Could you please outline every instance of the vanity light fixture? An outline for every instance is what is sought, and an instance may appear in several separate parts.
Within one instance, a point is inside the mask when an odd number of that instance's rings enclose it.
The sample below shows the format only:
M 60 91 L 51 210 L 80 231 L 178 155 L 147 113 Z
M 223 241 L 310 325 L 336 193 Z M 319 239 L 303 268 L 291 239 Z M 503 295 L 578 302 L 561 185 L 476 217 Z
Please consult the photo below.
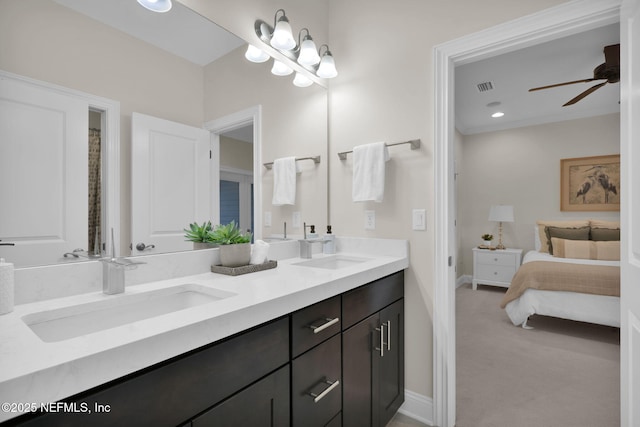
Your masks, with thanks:
M 161 13 L 168 12 L 172 7 L 172 0 L 137 0 L 139 4 L 147 9 L 152 11 Z
M 278 9 L 275 14 L 273 27 L 261 19 L 255 21 L 254 28 L 258 37 L 268 48 L 262 49 L 255 45 L 249 44 L 244 57 L 250 61 L 258 63 L 267 61 L 273 55 L 274 63 L 271 72 L 279 76 L 286 76 L 296 71 L 294 82 L 295 86 L 304 87 L 310 86 L 314 82 L 326 88 L 323 79 L 335 78 L 338 74 L 335 65 L 335 61 L 327 45 L 323 44 L 318 50 L 307 28 L 301 29 L 298 36 L 297 44 L 293 36 L 290 24 L 284 9 Z M 270 49 L 275 49 L 280 55 Z

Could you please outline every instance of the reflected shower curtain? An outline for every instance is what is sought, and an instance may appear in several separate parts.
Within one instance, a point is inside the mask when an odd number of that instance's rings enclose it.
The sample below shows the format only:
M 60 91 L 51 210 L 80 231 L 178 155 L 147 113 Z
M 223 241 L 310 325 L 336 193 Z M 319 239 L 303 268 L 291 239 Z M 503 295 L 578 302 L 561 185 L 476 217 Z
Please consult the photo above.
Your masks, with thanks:
M 89 179 L 88 198 L 88 234 L 89 238 L 88 245 L 88 252 L 97 255 L 101 255 L 101 138 L 99 129 L 89 129 L 88 172 Z

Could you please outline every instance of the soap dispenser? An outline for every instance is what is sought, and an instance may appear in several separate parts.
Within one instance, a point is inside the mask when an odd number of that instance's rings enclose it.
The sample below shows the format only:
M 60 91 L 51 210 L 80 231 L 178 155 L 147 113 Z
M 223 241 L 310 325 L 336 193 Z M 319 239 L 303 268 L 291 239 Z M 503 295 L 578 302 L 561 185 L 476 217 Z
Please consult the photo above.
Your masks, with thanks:
M 323 247 L 323 253 L 326 254 L 335 254 L 335 237 L 332 233 L 332 226 L 328 224 L 327 228 L 327 232 L 323 238 L 324 242 Z

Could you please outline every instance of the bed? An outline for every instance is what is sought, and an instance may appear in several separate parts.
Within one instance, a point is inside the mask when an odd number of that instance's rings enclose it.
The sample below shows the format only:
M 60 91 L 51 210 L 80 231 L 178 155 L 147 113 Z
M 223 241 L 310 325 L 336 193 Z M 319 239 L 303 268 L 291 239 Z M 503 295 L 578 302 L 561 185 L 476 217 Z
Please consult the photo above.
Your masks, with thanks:
M 543 237 L 542 244 L 538 240 L 538 230 L 536 230 L 536 249 L 527 253 L 523 259 L 523 264 L 514 277 L 501 303 L 513 324 L 528 329 L 527 322 L 530 315 L 537 314 L 616 327 L 620 327 L 619 269 L 620 263 L 619 259 L 588 259 L 582 255 L 578 258 L 554 255 L 540 249 L 547 243 Z M 570 244 L 595 247 L 596 243 L 591 241 L 579 242 L 569 241 Z M 552 240 L 559 245 L 566 242 L 558 240 Z M 612 247 L 614 242 L 604 243 Z

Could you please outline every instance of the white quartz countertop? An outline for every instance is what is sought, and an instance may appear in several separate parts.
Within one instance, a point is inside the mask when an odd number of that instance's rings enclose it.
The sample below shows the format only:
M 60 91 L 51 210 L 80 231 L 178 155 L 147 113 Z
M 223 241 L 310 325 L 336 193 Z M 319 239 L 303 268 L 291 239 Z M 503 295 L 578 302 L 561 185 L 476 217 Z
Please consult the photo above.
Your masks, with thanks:
M 10 313 L 0 317 L 0 402 L 23 404 L 54 402 L 208 344 L 409 267 L 407 241 L 372 239 L 356 239 L 345 245 L 339 255 L 366 258 L 365 261 L 335 270 L 295 265 L 305 259 L 293 258 L 278 261 L 278 268 L 237 276 L 208 273 L 151 282 L 127 287 L 124 294 L 111 295 L 95 292 L 19 305 Z M 78 337 L 55 342 L 44 342 L 23 322 L 23 317 L 34 313 L 130 295 L 184 284 L 193 284 L 234 294 L 227 298 Z M 4 405 L 0 415 L 0 422 L 18 416 L 21 412 L 7 412 Z M 314 259 L 331 255 L 314 254 Z

